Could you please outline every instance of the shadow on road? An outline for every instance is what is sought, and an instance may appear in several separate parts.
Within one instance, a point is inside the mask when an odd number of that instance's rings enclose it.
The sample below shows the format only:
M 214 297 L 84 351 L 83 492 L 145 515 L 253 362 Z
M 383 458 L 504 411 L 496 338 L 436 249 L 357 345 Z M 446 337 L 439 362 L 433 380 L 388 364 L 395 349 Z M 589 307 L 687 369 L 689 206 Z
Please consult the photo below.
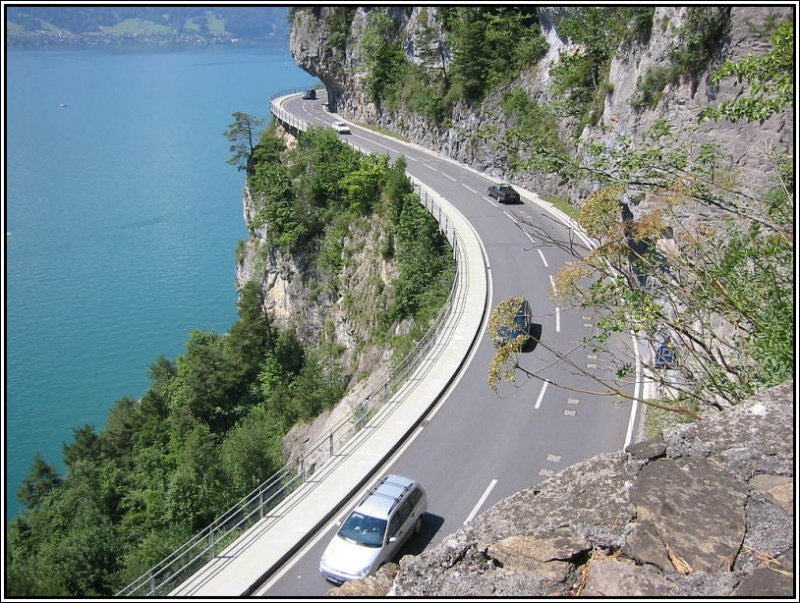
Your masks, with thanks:
M 411 537 L 403 548 L 400 556 L 407 554 L 418 555 L 422 553 L 440 529 L 444 522 L 444 518 L 440 516 L 430 513 L 426 513 L 423 519 L 423 523 L 422 528 L 419 533 Z
M 542 323 L 531 323 L 528 332 L 529 336 L 522 347 L 521 352 L 526 353 L 533 351 L 536 347 L 541 339 L 542 331 Z

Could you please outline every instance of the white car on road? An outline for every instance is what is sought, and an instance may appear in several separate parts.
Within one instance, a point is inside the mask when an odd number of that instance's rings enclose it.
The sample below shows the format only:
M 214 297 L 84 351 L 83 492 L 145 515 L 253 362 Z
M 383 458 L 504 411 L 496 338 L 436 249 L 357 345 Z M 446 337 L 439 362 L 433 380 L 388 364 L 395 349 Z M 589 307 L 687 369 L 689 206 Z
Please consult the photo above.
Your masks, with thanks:
M 332 126 L 334 130 L 341 134 L 350 134 L 350 129 L 347 123 L 341 121 L 333 122 Z
M 336 584 L 364 578 L 395 557 L 401 547 L 411 535 L 420 531 L 427 506 L 426 494 L 418 482 L 398 475 L 387 475 L 371 488 L 368 494 L 350 514 L 327 547 L 322 556 L 319 568 L 325 579 Z

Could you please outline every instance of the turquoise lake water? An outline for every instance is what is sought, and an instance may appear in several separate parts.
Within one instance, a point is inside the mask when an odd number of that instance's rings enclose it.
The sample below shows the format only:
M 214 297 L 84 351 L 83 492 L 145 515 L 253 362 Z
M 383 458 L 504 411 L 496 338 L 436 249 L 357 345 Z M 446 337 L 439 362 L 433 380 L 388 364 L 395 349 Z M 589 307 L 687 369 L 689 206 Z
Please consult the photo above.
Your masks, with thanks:
M 226 332 L 236 317 L 235 258 L 237 243 L 246 237 L 241 200 L 244 175 L 228 163 L 230 143 L 223 136 L 236 110 L 267 118 L 269 98 L 275 92 L 314 85 L 318 81 L 298 68 L 284 46 L 148 49 L 9 50 L 6 57 L 5 285 L 5 513 L 8 520 L 20 511 L 15 495 L 37 452 L 63 472 L 62 444 L 72 438 L 73 428 L 89 423 L 100 430 L 113 403 L 124 396 L 139 398 L 149 385 L 148 369 L 161 353 L 173 359 L 184 351 L 184 344 L 192 329 Z

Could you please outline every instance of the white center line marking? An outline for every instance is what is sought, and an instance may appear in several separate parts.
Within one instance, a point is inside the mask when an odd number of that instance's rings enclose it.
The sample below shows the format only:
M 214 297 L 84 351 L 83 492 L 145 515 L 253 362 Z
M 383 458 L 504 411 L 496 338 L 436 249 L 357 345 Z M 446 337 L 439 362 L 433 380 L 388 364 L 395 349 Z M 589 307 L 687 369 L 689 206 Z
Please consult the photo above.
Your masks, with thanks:
M 550 284 L 554 294 L 558 293 L 557 292 L 556 284 L 555 283 L 554 277 L 553 275 L 549 275 Z
M 549 267 L 548 263 L 541 249 L 537 249 L 538 252 L 545 267 Z
M 519 224 L 517 220 L 510 214 L 506 211 L 503 211 L 504 214 L 513 222 L 518 225 Z
M 376 145 L 396 153 L 400 153 L 399 152 L 392 148 L 379 142 L 375 141 L 369 141 Z M 367 140 L 366 137 L 365 140 Z
M 456 180 L 457 179 L 453 177 L 448 174 L 444 173 L 443 174 L 444 176 L 455 182 Z
M 555 307 L 556 323 L 556 332 L 560 332 L 560 309 L 559 307 Z
M 542 388 L 535 404 L 535 409 L 539 409 L 546 391 L 549 384 L 549 380 L 545 380 L 543 383 Z
M 468 190 L 475 194 L 478 194 L 478 192 L 473 188 L 463 183 L 462 182 L 462 186 L 466 188 Z
M 464 526 L 465 525 L 472 520 L 477 513 L 496 484 L 498 479 L 493 479 L 485 491 L 464 522 Z

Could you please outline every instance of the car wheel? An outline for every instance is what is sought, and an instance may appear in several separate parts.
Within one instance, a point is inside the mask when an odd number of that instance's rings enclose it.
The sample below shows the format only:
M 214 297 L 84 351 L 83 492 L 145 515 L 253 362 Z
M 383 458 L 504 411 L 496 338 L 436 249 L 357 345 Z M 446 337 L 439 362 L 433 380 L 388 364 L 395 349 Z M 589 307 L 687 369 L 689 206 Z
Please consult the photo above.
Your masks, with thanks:
M 422 516 L 419 516 L 416 521 L 415 523 L 414 530 L 414 534 L 418 534 L 421 531 L 422 527 Z

